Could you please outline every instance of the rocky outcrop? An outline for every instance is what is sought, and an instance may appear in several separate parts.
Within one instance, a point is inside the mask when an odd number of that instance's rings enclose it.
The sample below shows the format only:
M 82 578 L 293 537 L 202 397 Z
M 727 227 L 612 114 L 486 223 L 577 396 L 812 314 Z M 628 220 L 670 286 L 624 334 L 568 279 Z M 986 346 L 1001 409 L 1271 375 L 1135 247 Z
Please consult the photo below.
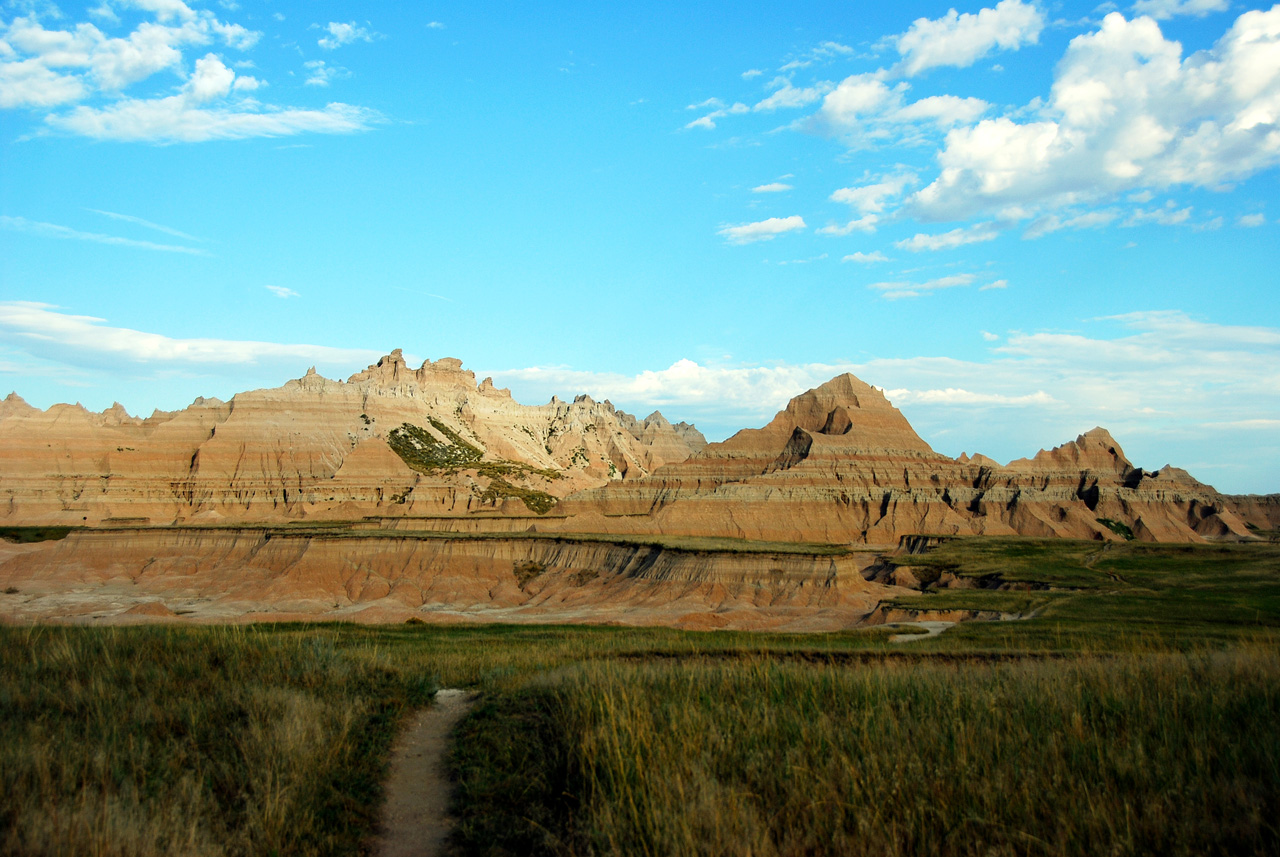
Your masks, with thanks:
M 392 532 L 339 537 L 265 529 L 170 528 L 74 532 L 66 538 L 0 557 L 0 588 L 14 591 L 0 600 L 0 621 L 58 620 L 83 622 L 186 621 L 264 621 L 288 619 L 334 619 L 356 621 L 402 621 L 414 617 L 434 622 L 584 622 L 687 627 L 792 630 L 836 630 L 857 625 L 889 590 L 862 577 L 870 554 L 702 550 L 598 539 L 501 536 L 439 538 Z
M 561 524 L 565 529 L 723 536 L 782 541 L 815 541 L 893 545 L 905 534 L 1019 535 L 1107 540 L 1133 538 L 1154 541 L 1193 541 L 1254 538 L 1248 525 L 1264 526 L 1273 505 L 1229 499 L 1174 467 L 1149 472 L 1134 466 L 1108 432 L 1098 427 L 1065 444 L 1004 466 L 982 455 L 952 459 L 934 452 L 878 390 L 847 374 L 794 398 L 765 428 L 746 431 L 643 479 L 582 492 L 562 503 L 562 511 L 574 516 Z
M 845 374 L 796 397 L 768 423 L 709 446 L 695 428 L 655 413 L 642 420 L 586 396 L 534 406 L 520 405 L 488 378 L 480 382 L 456 360 L 444 359 L 410 368 L 397 350 L 343 383 L 309 373 L 280 387 L 238 394 L 230 401 L 198 400 L 185 410 L 138 419 L 117 405 L 97 415 L 73 404 L 38 411 L 13 394 L 0 404 L 0 521 L 28 524 L 143 524 L 398 519 L 402 526 L 464 532 L 520 530 L 731 537 L 770 541 L 892 545 L 908 534 L 973 534 L 1168 541 L 1253 538 L 1280 525 L 1278 497 L 1226 497 L 1173 466 L 1150 472 L 1131 463 L 1110 433 L 1097 427 L 1065 444 L 1004 465 L 979 454 L 952 459 L 933 451 L 880 390 Z
M 529 499 L 554 499 L 616 479 L 639 479 L 664 464 L 680 460 L 706 443 L 692 426 L 673 427 L 658 413 L 641 422 L 589 397 L 537 406 L 522 406 L 487 379 L 479 384 L 458 360 L 445 358 L 411 370 L 398 350 L 341 383 L 311 372 L 280 387 L 237 394 L 230 402 L 201 399 L 178 413 L 157 412 L 147 419 L 131 418 L 120 405 L 96 414 L 76 405 L 58 405 L 41 412 L 12 394 L 0 406 L 0 519 L 24 524 L 139 522 L 158 524 L 195 520 L 264 521 L 310 518 L 357 518 L 367 515 L 432 516 L 480 513 L 530 515 Z M 443 446 L 473 447 L 476 467 L 413 467 L 388 444 L 393 432 L 408 424 Z

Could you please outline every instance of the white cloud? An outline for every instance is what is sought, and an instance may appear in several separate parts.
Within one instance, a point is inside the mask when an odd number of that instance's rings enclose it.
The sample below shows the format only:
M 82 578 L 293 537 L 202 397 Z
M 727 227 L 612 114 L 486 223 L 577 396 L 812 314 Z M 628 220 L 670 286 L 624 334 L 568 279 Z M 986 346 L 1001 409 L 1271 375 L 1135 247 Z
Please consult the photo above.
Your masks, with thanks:
M 1035 239 L 1054 232 L 1065 229 L 1077 230 L 1081 229 L 1100 228 L 1113 222 L 1119 217 L 1119 213 L 1113 210 L 1098 210 L 1064 218 L 1056 214 L 1045 215 L 1036 219 L 1028 228 L 1022 237 L 1026 239 Z
M 1008 281 L 1005 279 L 1000 279 L 984 285 L 979 288 L 979 291 L 998 290 L 1008 288 Z
M 91 88 L 108 94 L 117 92 L 160 71 L 181 68 L 183 46 L 205 45 L 218 38 L 234 49 L 245 50 L 253 46 L 261 35 L 238 25 L 223 23 L 206 10 L 198 14 L 182 3 L 157 2 L 132 4 L 156 15 L 159 22 L 144 21 L 125 38 L 109 37 L 92 24 L 82 23 L 69 30 L 47 29 L 33 16 L 15 18 L 6 25 L 0 23 L 0 34 L 15 53 L 10 62 L 0 63 L 0 103 L 43 106 L 83 99 Z M 60 97 L 53 99 L 48 92 L 56 83 Z M 67 77 L 79 82 L 79 90 L 74 90 Z M 33 97 L 29 92 L 34 88 L 44 97 Z M 27 55 L 18 60 L 17 53 Z
M 949 388 L 942 389 L 917 390 L 903 389 L 885 390 L 885 394 L 893 401 L 902 404 L 926 403 L 931 404 L 961 405 L 1040 406 L 1062 404 L 1046 393 L 1039 390 L 1033 393 L 1015 396 L 993 393 L 979 393 L 960 388 Z
M 747 80 L 760 76 L 764 74 L 763 70 L 757 69 L 750 69 L 741 74 L 742 79 Z
M 325 60 L 312 60 L 304 63 L 304 67 L 308 70 L 308 76 L 303 85 L 326 87 L 334 80 L 349 77 L 351 73 L 346 69 L 341 67 L 328 65 Z
M 283 136 L 305 133 L 349 133 L 367 130 L 382 119 L 380 114 L 368 109 L 335 102 L 320 110 L 282 109 L 265 112 L 248 109 L 203 109 L 192 106 L 182 95 L 168 98 L 149 100 L 125 100 L 109 108 L 99 109 L 80 107 L 63 116 L 51 116 L 46 120 L 52 128 L 71 132 L 94 139 L 167 143 Z
M 783 65 L 779 70 L 785 72 L 808 67 L 816 63 L 824 62 L 839 57 L 852 55 L 855 51 L 851 47 L 832 41 L 824 41 L 814 48 Z
M 967 67 L 996 49 L 1015 50 L 1026 44 L 1035 44 L 1045 23 L 1044 16 L 1035 5 L 1015 0 L 1002 0 L 993 8 L 985 8 L 976 13 L 957 14 L 955 8 L 939 19 L 918 18 L 906 32 L 898 38 L 896 48 L 903 58 L 902 67 L 905 75 L 912 76 L 931 68 L 943 66 Z
M 715 120 L 728 115 L 736 115 L 750 112 L 751 108 L 740 102 L 727 107 L 723 107 L 685 124 L 684 129 L 697 128 L 714 129 L 716 125 Z M 718 99 L 709 99 L 709 101 L 718 101 Z
M 107 325 L 104 319 L 67 313 L 55 306 L 38 302 L 0 301 L 0 339 L 24 348 L 32 353 L 66 362 L 80 361 L 96 364 L 103 362 L 152 365 L 168 368 L 179 366 L 195 367 L 248 366 L 287 359 L 332 364 L 356 364 L 379 357 L 376 351 L 318 346 L 215 339 L 177 339 L 158 334 Z
M 975 278 L 973 274 L 959 274 L 937 278 L 919 283 L 900 281 L 880 282 L 869 284 L 868 289 L 880 291 L 885 299 L 890 300 L 919 297 L 930 292 L 943 289 L 966 286 L 972 283 Z
M 346 23 L 330 22 L 324 29 L 330 34 L 318 40 L 317 44 L 322 48 L 330 50 L 359 41 L 372 42 L 378 34 L 358 25 L 354 21 Z
M 86 232 L 55 224 L 28 220 L 22 217 L 0 216 L 0 229 L 24 233 L 48 238 L 67 239 L 166 252 L 195 255 L 210 255 L 205 249 L 174 245 L 162 244 L 99 233 Z
M 383 118 L 375 111 L 335 102 L 320 109 L 303 109 L 264 104 L 248 96 L 266 87 L 264 79 L 237 73 L 214 52 L 193 60 L 183 57 L 185 48 L 221 42 L 233 49 L 248 50 L 262 35 L 237 24 L 220 21 L 209 9 L 194 9 L 179 0 L 117 0 L 91 10 L 95 17 L 116 24 L 120 23 L 111 6 L 132 8 L 150 16 L 123 38 L 109 37 L 89 22 L 78 23 L 62 29 L 45 27 L 33 14 L 0 23 L 0 107 L 46 108 L 79 104 L 70 109 L 45 115 L 43 133 L 62 131 L 104 140 L 170 143 L 307 133 L 343 133 L 366 130 Z M 129 87 L 165 70 L 184 76 L 177 94 L 143 98 L 121 95 Z M 332 38 L 353 39 L 375 36 L 360 28 L 350 32 L 340 25 Z M 326 69 L 322 76 L 328 80 L 343 73 L 342 69 Z M 234 2 L 220 4 L 226 9 L 234 9 Z
M 1153 18 L 1126 19 L 1118 13 L 1108 14 L 1097 31 L 1074 37 L 1059 65 L 1048 101 L 1033 108 L 1029 120 L 1001 116 L 949 131 L 938 160 L 942 170 L 936 180 L 910 198 L 909 211 L 927 220 L 958 220 L 1014 205 L 1043 210 L 1085 204 L 1131 192 L 1185 185 L 1216 188 L 1280 163 L 1280 35 L 1279 4 L 1266 11 L 1245 11 L 1211 49 L 1182 58 L 1180 43 L 1165 39 Z
M 903 122 L 932 121 L 941 127 L 948 127 L 959 124 L 971 124 L 991 107 L 986 101 L 973 97 L 960 97 L 952 95 L 939 95 L 920 99 L 897 110 L 892 117 L 894 121 Z
M 717 234 L 724 236 L 730 243 L 739 245 L 772 239 L 781 234 L 807 228 L 802 216 L 794 215 L 783 218 L 773 217 L 762 221 L 738 225 L 727 225 L 718 230 Z
M 980 333 L 985 342 L 986 341 L 990 342 L 997 341 L 1001 338 L 996 334 L 984 330 Z
M 793 189 L 792 185 L 787 184 L 780 182 L 774 182 L 758 186 L 752 189 L 752 193 L 773 193 L 789 191 Z
M 1131 227 L 1152 223 L 1169 226 L 1186 224 L 1192 212 L 1192 208 L 1175 209 L 1171 207 L 1148 210 L 1136 209 L 1123 221 L 1122 226 Z
M 56 73 L 36 60 L 0 62 L 0 108 L 31 107 L 48 107 L 80 100 L 87 92 L 87 87 L 78 76 Z
M 822 82 L 812 87 L 798 88 L 793 86 L 789 80 L 780 79 L 778 88 L 769 96 L 754 105 L 753 111 L 773 111 L 779 109 L 788 109 L 806 106 L 821 99 L 826 92 L 830 91 L 830 84 Z
M 443 23 L 438 21 L 433 20 L 426 25 L 430 29 L 443 29 L 447 26 Z
M 868 254 L 860 251 L 845 256 L 840 260 L 843 262 L 854 262 L 862 264 L 867 264 L 890 261 L 889 258 L 879 251 L 874 251 Z
M 1265 215 L 1261 213 L 1254 213 L 1240 216 L 1237 221 L 1237 225 L 1248 228 L 1258 227 L 1264 225 L 1266 221 Z
M 816 132 L 839 135 L 847 144 L 858 146 L 895 142 L 913 146 L 925 141 L 925 133 L 931 127 L 937 131 L 971 123 L 992 107 L 983 99 L 945 94 L 925 97 L 912 102 L 906 101 L 911 85 L 902 81 L 891 86 L 888 81 L 889 73 L 882 69 L 874 72 L 851 75 L 833 87 L 815 87 L 826 91 L 821 108 L 802 125 Z
M 1000 233 L 994 223 L 984 222 L 968 227 L 957 228 L 941 234 L 932 234 L 918 233 L 911 238 L 895 242 L 895 246 L 914 252 L 950 249 L 969 244 L 983 242 L 995 239 Z
M 1137 0 L 1132 8 L 1135 13 L 1141 15 L 1148 15 L 1157 19 L 1166 19 L 1178 16 L 1189 15 L 1202 18 L 1210 13 L 1224 11 L 1229 8 L 1229 0 Z
M 853 75 L 847 77 L 825 96 L 818 115 L 821 121 L 830 127 L 846 130 L 856 127 L 862 120 L 884 114 L 886 106 L 897 106 L 901 101 L 901 89 L 891 89 L 884 81 L 882 72 Z
M 860 213 L 882 213 L 887 200 L 898 198 L 906 188 L 919 182 L 917 176 L 909 171 L 882 177 L 879 181 L 869 184 L 838 189 L 831 194 L 830 200 L 854 206 Z
M 301 296 L 297 292 L 289 288 L 275 285 L 265 285 L 264 288 L 270 291 L 278 297 L 284 299 Z
M 871 233 L 875 232 L 880 219 L 879 215 L 867 214 L 862 217 L 849 221 L 842 226 L 829 224 L 816 230 L 817 234 L 831 236 L 846 236 L 856 231 Z
M 321 110 L 283 109 L 266 106 L 250 100 L 233 101 L 215 105 L 210 103 L 224 100 L 234 88 L 235 73 L 212 54 L 196 62 L 196 68 L 180 95 L 154 99 L 122 99 L 101 109 L 82 106 L 60 115 L 46 117 L 48 127 L 97 139 L 167 143 L 280 136 L 302 133 L 348 133 L 366 130 L 382 118 L 375 111 L 340 103 L 331 103 Z
M 182 21 L 190 21 L 195 19 L 196 13 L 181 0 L 115 0 L 122 5 L 153 13 L 162 22 L 176 19 Z

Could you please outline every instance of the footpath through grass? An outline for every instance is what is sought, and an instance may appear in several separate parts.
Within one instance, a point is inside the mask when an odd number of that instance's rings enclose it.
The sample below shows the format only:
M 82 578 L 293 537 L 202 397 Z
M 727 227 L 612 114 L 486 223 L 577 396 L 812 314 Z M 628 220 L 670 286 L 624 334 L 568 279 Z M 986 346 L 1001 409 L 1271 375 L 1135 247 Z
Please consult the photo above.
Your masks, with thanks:
M 390 743 L 406 712 L 428 703 L 436 687 L 477 687 L 484 699 L 460 729 L 450 764 L 457 780 L 458 851 L 473 854 L 1143 854 L 1266 854 L 1280 852 L 1275 809 L 1280 798 L 1280 548 L 1265 545 L 1177 548 L 1013 540 L 964 540 L 903 562 L 941 564 L 960 576 L 1051 586 L 1030 591 L 952 590 L 897 598 L 902 605 L 988 610 L 1017 601 L 1036 617 L 1016 622 L 966 623 L 930 640 L 892 645 L 889 628 L 807 636 L 591 627 L 284 626 L 0 629 L 0 854 L 159 855 L 352 854 L 366 848 L 376 820 Z

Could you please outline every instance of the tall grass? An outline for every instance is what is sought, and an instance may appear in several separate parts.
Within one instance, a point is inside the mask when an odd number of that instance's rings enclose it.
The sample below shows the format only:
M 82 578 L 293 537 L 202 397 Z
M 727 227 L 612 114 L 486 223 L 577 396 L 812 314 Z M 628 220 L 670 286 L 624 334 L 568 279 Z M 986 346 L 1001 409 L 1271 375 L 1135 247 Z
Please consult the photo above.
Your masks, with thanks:
M 6 854 L 190 855 L 351 853 L 376 814 L 384 757 L 402 708 L 427 703 L 431 684 L 396 671 L 372 650 L 342 652 L 325 638 L 290 637 L 235 627 L 208 629 L 6 629 L 0 632 L 0 660 L 4 665 L 0 702 L 0 850 Z
M 652 664 L 592 663 L 482 711 L 465 727 L 453 761 L 461 779 L 462 844 L 478 853 L 994 855 L 998 854 L 1264 854 L 1280 849 L 1275 810 L 1280 804 L 1280 667 L 1274 646 L 1220 652 L 979 663 L 893 662 L 837 667 L 771 660 Z
M 684 633 L 667 629 L 500 627 L 285 625 L 271 626 L 112 628 L 0 627 L 0 854 L 199 855 L 352 853 L 368 837 L 376 821 L 386 760 L 395 730 L 407 710 L 427 704 L 436 687 L 474 686 L 496 697 L 531 675 L 596 657 L 805 648 L 818 652 L 885 643 L 881 633 L 819 637 Z

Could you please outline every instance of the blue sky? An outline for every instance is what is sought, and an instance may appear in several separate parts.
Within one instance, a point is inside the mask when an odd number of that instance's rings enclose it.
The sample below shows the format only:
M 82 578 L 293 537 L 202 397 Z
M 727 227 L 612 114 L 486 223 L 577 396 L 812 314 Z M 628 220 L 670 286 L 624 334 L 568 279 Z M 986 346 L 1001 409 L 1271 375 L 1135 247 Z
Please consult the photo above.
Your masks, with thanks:
M 628 410 L 694 421 L 714 439 L 767 420 L 791 396 L 845 370 L 883 388 L 938 451 L 1019 458 L 1103 424 L 1145 468 L 1173 463 L 1228 492 L 1280 491 L 1280 312 L 1276 305 L 1280 218 L 1280 8 L 1218 0 L 1140 0 L 1132 5 L 1050 2 L 851 4 L 509 4 L 94 0 L 88 3 L 0 2 L 0 383 L 38 406 L 72 400 L 100 410 L 118 399 L 135 414 L 285 381 L 310 367 L 343 378 L 396 346 L 415 359 L 455 356 L 529 403 L 586 391 Z

